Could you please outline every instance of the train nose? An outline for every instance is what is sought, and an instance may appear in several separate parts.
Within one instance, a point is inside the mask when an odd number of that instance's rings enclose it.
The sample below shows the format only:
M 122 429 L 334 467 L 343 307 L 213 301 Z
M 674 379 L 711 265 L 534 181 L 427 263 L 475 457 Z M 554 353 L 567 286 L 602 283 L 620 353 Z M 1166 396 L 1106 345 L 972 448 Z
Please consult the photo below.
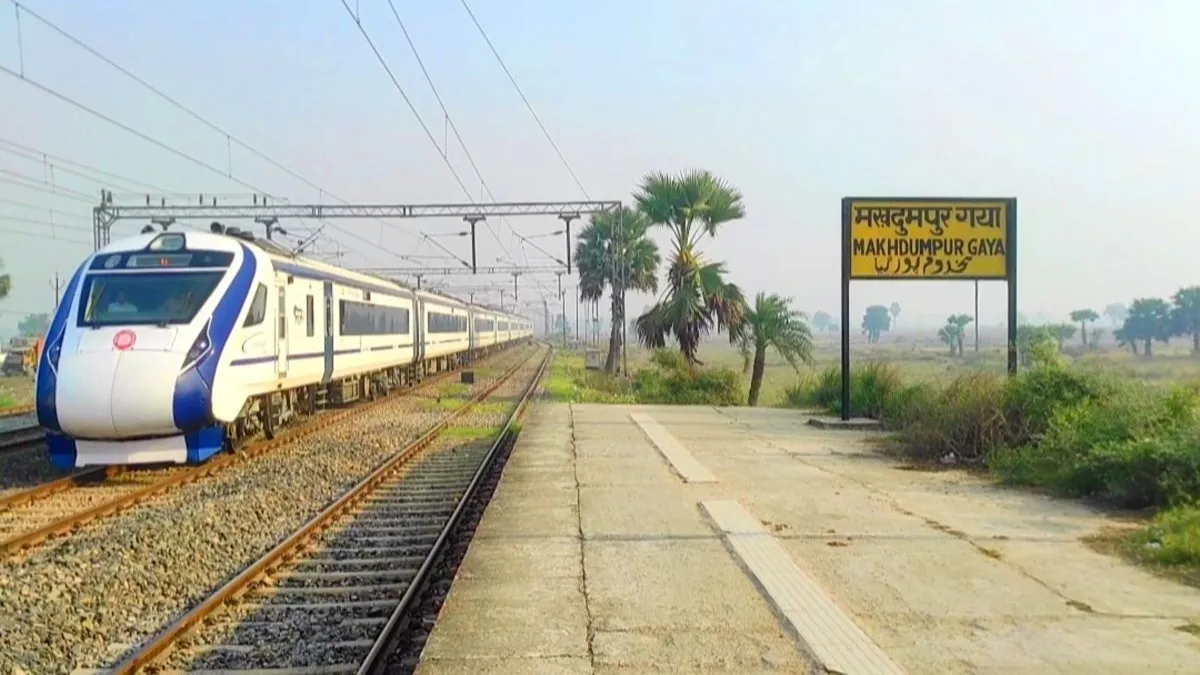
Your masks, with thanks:
M 153 329 L 144 332 L 150 337 L 129 337 L 133 332 L 118 332 L 111 337 L 111 347 L 104 349 L 88 349 L 84 343 L 74 354 L 62 354 L 57 396 L 59 420 L 64 433 L 81 438 L 104 439 L 178 434 L 173 415 L 173 395 L 176 378 L 184 357 L 172 349 L 176 331 L 169 329 Z M 93 342 L 102 336 L 85 334 Z

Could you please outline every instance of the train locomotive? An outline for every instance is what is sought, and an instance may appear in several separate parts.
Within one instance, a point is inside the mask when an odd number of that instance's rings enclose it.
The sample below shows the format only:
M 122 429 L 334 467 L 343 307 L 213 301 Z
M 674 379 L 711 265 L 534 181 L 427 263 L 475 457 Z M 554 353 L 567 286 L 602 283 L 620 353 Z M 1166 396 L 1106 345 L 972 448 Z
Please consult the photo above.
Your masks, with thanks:
M 113 243 L 88 257 L 73 275 L 48 330 L 37 369 L 35 389 L 37 418 L 46 432 L 51 462 L 58 467 L 203 462 L 222 450 L 234 450 L 254 436 L 273 437 L 277 429 L 301 415 L 364 398 L 369 399 L 533 337 L 528 318 L 293 255 L 273 243 L 234 229 L 212 232 L 166 232 L 145 234 Z

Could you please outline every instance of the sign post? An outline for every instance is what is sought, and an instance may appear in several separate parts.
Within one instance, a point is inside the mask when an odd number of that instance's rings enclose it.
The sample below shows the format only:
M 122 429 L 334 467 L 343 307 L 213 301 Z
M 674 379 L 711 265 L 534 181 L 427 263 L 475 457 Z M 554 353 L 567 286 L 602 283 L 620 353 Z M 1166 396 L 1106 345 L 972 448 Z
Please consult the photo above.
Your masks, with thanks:
M 841 420 L 850 420 L 850 284 L 852 280 L 957 280 L 970 281 L 999 280 L 1007 283 L 1007 364 L 1010 375 L 1017 373 L 1017 257 L 1016 198 L 843 198 L 842 205 L 841 353 Z

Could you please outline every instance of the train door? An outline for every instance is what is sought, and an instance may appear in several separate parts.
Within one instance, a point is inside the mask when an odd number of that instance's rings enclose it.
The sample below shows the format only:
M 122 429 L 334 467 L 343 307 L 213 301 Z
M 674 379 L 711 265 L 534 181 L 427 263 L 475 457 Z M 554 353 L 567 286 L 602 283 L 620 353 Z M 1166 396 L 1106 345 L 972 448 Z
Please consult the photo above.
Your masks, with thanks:
M 426 336 L 426 329 L 424 313 L 424 302 L 418 297 L 414 296 L 414 301 L 413 306 L 415 311 L 414 332 L 414 346 L 415 362 L 419 363 L 424 360 Z
M 334 309 L 333 286 L 332 282 L 324 282 L 323 286 L 324 306 L 324 368 L 322 383 L 328 383 L 332 377 L 334 365 Z
M 277 373 L 279 377 L 286 377 L 288 370 L 288 357 L 289 353 L 288 342 L 288 305 L 286 293 L 288 285 L 284 284 L 279 287 L 278 292 L 277 325 Z

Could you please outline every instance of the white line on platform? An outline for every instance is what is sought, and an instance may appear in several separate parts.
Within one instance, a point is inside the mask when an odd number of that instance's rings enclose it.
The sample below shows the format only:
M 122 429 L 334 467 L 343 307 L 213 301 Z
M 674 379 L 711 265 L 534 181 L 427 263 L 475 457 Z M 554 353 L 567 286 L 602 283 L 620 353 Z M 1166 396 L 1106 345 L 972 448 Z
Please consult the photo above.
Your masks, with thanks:
M 895 663 L 840 609 L 829 595 L 797 566 L 776 538 L 768 533 L 754 517 L 738 501 L 722 500 L 701 501 L 701 505 L 718 529 L 722 531 L 732 551 L 750 573 L 779 614 L 783 616 L 813 655 L 827 671 L 852 675 L 903 675 L 905 671 Z
M 643 431 L 658 450 L 686 483 L 717 483 L 715 476 L 705 467 L 664 427 L 646 413 L 630 413 L 630 417 Z

